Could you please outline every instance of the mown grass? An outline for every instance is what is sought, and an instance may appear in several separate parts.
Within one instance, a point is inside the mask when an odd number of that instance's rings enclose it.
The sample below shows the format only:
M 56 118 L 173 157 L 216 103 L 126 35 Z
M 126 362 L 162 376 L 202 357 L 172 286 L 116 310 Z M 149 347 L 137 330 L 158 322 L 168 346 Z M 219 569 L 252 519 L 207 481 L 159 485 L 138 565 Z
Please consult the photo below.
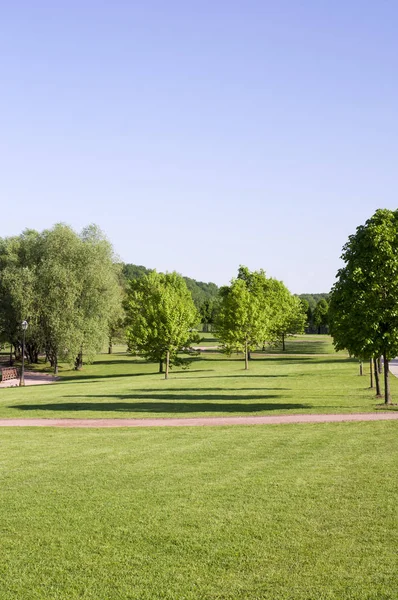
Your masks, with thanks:
M 285 351 L 282 350 L 282 344 L 266 345 L 263 352 L 267 353 L 276 354 L 335 354 L 333 343 L 330 335 L 305 334 L 286 338 L 285 343 Z M 212 348 L 219 345 L 219 341 L 217 338 L 217 333 L 200 333 L 201 339 L 200 346 Z
M 336 354 L 333 344 L 331 336 L 320 334 L 304 334 L 286 338 L 285 343 L 285 352 L 282 351 L 282 344 L 278 344 L 265 347 L 265 352 L 275 354 Z M 347 352 L 343 352 L 342 355 L 347 356 Z
M 395 600 L 398 583 L 396 508 L 398 499 L 397 476 L 398 424 L 390 422 L 209 428 L 85 430 L 42 429 L 2 429 L 0 452 L 0 513 L 1 517 L 0 598 L 6 600 L 133 600 L 237 600 L 242 599 L 319 600 Z
M 284 413 L 339 413 L 372 411 L 383 401 L 375 399 L 374 390 L 369 389 L 368 376 L 359 377 L 358 362 L 339 355 L 309 356 L 254 356 L 247 372 L 241 357 L 228 358 L 219 354 L 206 354 L 193 361 L 190 370 L 174 369 L 167 381 L 157 372 L 157 366 L 123 353 L 110 355 L 101 354 L 93 365 L 87 365 L 79 372 L 63 369 L 61 381 L 53 385 L 0 389 L 0 417 L 62 417 L 85 418 L 114 417 L 166 417 L 279 414 Z M 391 385 L 393 396 L 398 397 L 398 381 L 392 377 Z

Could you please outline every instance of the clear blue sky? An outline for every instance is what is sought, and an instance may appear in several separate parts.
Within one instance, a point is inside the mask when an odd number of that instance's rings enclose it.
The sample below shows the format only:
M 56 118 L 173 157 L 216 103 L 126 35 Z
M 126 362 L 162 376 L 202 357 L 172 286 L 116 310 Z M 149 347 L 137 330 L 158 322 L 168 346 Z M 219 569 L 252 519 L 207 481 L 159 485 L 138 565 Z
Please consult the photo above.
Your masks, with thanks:
M 0 2 L 0 149 L 1 237 L 20 233 L 24 228 L 44 229 L 62 220 L 78 230 L 93 221 L 105 231 L 122 260 L 162 270 L 175 270 L 200 280 L 228 283 L 241 263 L 284 281 L 294 293 L 329 291 L 339 266 L 341 249 L 348 236 L 380 207 L 397 209 L 398 201 L 398 36 L 398 3 L 391 0 L 284 0 L 116 1 L 94 0 L 22 1 Z

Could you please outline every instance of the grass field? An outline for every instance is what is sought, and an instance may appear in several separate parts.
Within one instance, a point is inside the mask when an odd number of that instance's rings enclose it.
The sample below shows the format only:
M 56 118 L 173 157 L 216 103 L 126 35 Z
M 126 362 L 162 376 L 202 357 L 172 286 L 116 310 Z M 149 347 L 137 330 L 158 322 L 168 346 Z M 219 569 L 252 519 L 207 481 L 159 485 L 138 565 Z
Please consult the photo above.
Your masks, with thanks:
M 294 413 L 330 413 L 372 411 L 382 402 L 374 397 L 374 391 L 369 389 L 369 378 L 358 376 L 358 363 L 338 355 L 310 356 L 254 356 L 246 373 L 241 357 L 227 358 L 219 354 L 207 354 L 195 360 L 189 370 L 173 370 L 168 381 L 156 372 L 157 366 L 120 352 L 112 355 L 101 354 L 94 364 L 85 366 L 81 372 L 62 370 L 62 380 L 54 385 L 0 389 L 0 417 L 69 417 L 88 418 L 111 417 L 143 417 L 244 415 Z M 398 380 L 391 378 L 392 394 L 398 397 Z
M 397 598 L 398 575 L 397 494 L 397 423 L 372 423 L 132 430 L 5 429 L 1 431 L 0 462 L 0 511 L 1 517 L 0 598 L 6 600 L 128 600 L 269 599 L 294 600 L 384 600 Z
M 282 344 L 272 345 L 270 346 L 266 345 L 264 351 L 267 353 L 278 354 L 335 354 L 332 339 L 329 335 L 314 335 L 304 334 L 286 338 L 285 344 L 286 350 L 282 353 Z M 215 333 L 200 333 L 201 339 L 200 346 L 212 348 L 210 347 L 218 346 L 219 342 Z
M 14 428 L 1 429 L 0 460 L 0 600 L 375 600 L 396 600 L 398 583 L 397 536 L 398 423 L 392 422 L 303 425 L 89 430 Z M 127 355 L 121 345 L 113 355 L 103 354 L 79 372 L 61 368 L 62 381 L 53 385 L 0 389 L 0 417 L 139 417 L 360 412 L 373 411 L 378 403 L 366 377 L 358 376 L 358 362 L 330 352 L 330 340 L 295 340 L 289 355 L 254 356 L 247 373 L 241 357 L 230 358 L 210 352 L 195 360 L 189 371 L 173 370 L 167 382 L 156 371 L 156 366 Z M 398 398 L 398 381 L 392 377 L 392 393 Z

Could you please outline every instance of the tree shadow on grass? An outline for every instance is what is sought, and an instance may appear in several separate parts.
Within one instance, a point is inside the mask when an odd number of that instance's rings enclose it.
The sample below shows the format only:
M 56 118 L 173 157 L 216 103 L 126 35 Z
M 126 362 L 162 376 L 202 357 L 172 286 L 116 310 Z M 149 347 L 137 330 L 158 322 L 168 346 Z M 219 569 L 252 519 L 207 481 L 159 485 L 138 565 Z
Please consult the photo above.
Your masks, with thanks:
M 65 382 L 85 382 L 85 380 L 91 380 L 112 378 L 133 377 L 159 375 L 160 379 L 165 376 L 158 372 L 144 372 L 142 373 L 121 373 L 99 374 L 84 374 L 76 373 L 76 375 L 61 375 L 60 383 Z M 215 369 L 196 369 L 189 372 L 214 372 Z
M 169 380 L 186 379 L 190 380 L 197 379 L 206 379 L 215 378 L 219 379 L 232 378 L 236 379 L 239 378 L 259 378 L 263 379 L 276 378 L 281 378 L 288 377 L 288 374 L 271 375 L 244 373 L 239 372 L 234 375 L 225 375 L 221 374 L 217 375 L 209 375 L 189 377 L 176 377 L 172 375 Z
M 234 401 L 232 402 L 243 401 L 267 400 L 273 398 L 280 398 L 280 394 L 252 394 L 248 393 L 234 394 L 212 393 L 201 393 L 201 390 L 196 391 L 190 390 L 190 393 L 179 394 L 179 390 L 162 391 L 156 390 L 155 392 L 145 393 L 132 391 L 131 393 L 121 394 L 85 394 L 81 396 L 73 395 L 65 395 L 61 397 L 66 398 L 99 399 L 111 398 L 124 401 L 130 400 L 134 402 L 137 400 L 144 400 L 148 401 L 157 400 L 161 402 L 168 401 L 184 401 L 196 403 L 204 400 L 212 402 Z M 274 391 L 281 391 L 279 388 Z
M 312 355 L 304 356 L 300 355 L 296 356 L 291 355 L 287 356 L 275 355 L 270 355 L 264 356 L 258 355 L 253 358 L 253 362 L 282 362 L 286 364 L 292 363 L 290 364 L 301 363 L 307 361 L 314 363 L 323 363 L 328 364 L 332 363 L 353 362 L 358 362 L 358 360 L 347 357 L 335 358 L 327 358 L 331 355 L 326 355 L 322 356 L 310 356 Z
M 153 397 L 153 393 L 157 394 L 162 393 L 165 397 L 169 397 L 174 392 L 188 392 L 192 393 L 194 391 L 198 397 L 204 397 L 203 391 L 210 392 L 232 391 L 239 390 L 248 392 L 255 391 L 271 391 L 269 390 L 278 391 L 288 391 L 292 388 L 253 387 L 249 388 L 245 387 L 240 388 L 234 387 L 226 388 L 228 387 L 204 387 L 197 390 L 191 387 L 182 387 L 178 386 L 178 388 L 170 388 L 164 391 L 158 388 L 147 388 L 137 389 L 132 392 L 129 397 L 137 397 L 141 394 L 148 396 Z M 224 394 L 219 396 L 220 398 L 231 397 L 235 398 L 238 396 Z M 248 398 L 253 398 L 256 394 L 247 395 Z M 212 398 L 215 394 L 209 394 Z M 118 397 L 122 397 L 119 394 Z
M 67 412 L 94 411 L 99 412 L 134 413 L 170 413 L 170 414 L 210 412 L 227 413 L 235 413 L 239 414 L 279 410 L 298 410 L 310 408 L 312 406 L 306 404 L 272 403 L 250 403 L 218 402 L 115 402 L 69 402 L 65 403 L 53 404 L 20 405 L 9 407 L 23 411 L 44 411 Z M 276 397 L 270 395 L 268 398 Z
M 142 359 L 136 358 L 131 357 L 133 356 L 128 356 L 126 355 L 124 359 L 120 359 L 100 360 L 96 360 L 91 364 L 96 365 L 113 365 L 120 364 L 124 365 L 135 364 L 151 364 L 146 361 Z

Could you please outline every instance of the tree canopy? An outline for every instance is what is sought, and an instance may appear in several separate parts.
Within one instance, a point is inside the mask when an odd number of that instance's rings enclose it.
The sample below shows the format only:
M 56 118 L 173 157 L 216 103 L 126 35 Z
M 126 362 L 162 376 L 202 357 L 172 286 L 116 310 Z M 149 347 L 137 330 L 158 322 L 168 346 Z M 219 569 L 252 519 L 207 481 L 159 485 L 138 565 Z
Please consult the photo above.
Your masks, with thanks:
M 218 314 L 216 321 L 218 337 L 225 352 L 230 353 L 234 351 L 244 352 L 245 358 L 245 369 L 247 369 L 250 352 L 268 342 L 282 341 L 283 345 L 286 336 L 302 332 L 306 318 L 299 299 L 291 295 L 283 283 L 272 278 L 267 278 L 263 270 L 252 272 L 242 265 L 239 269 L 237 278 L 232 279 L 230 286 L 223 287 L 220 291 L 220 302 Z
M 19 236 L 0 240 L 0 323 L 1 337 L 16 346 L 20 346 L 22 320 L 27 320 L 29 324 L 26 336 L 26 346 L 31 360 L 35 360 L 40 352 L 45 352 L 56 372 L 61 358 L 81 366 L 83 353 L 89 361 L 101 347 L 108 335 L 110 318 L 117 308 L 120 298 L 116 264 L 112 247 L 103 234 L 96 226 L 90 226 L 78 234 L 63 223 L 40 233 L 28 229 Z
M 382 355 L 384 360 L 385 402 L 391 403 L 388 372 L 389 360 L 397 355 L 398 351 L 398 212 L 380 208 L 365 224 L 358 227 L 355 234 L 350 236 L 348 241 L 343 248 L 342 258 L 345 263 L 344 267 L 338 271 L 336 284 L 332 288 L 330 307 L 330 327 L 336 349 L 346 348 L 350 353 L 361 358 L 368 358 Z
M 188 353 L 193 343 L 199 341 L 199 336 L 193 329 L 200 322 L 200 317 L 184 280 L 181 276 L 174 272 L 165 274 L 152 271 L 140 278 L 131 280 L 126 303 L 128 347 L 130 351 L 141 355 L 150 361 L 155 361 L 159 363 L 159 371 L 163 372 L 163 363 L 166 362 L 165 376 L 167 379 L 169 365 L 181 364 L 182 360 L 177 354 L 184 349 Z

